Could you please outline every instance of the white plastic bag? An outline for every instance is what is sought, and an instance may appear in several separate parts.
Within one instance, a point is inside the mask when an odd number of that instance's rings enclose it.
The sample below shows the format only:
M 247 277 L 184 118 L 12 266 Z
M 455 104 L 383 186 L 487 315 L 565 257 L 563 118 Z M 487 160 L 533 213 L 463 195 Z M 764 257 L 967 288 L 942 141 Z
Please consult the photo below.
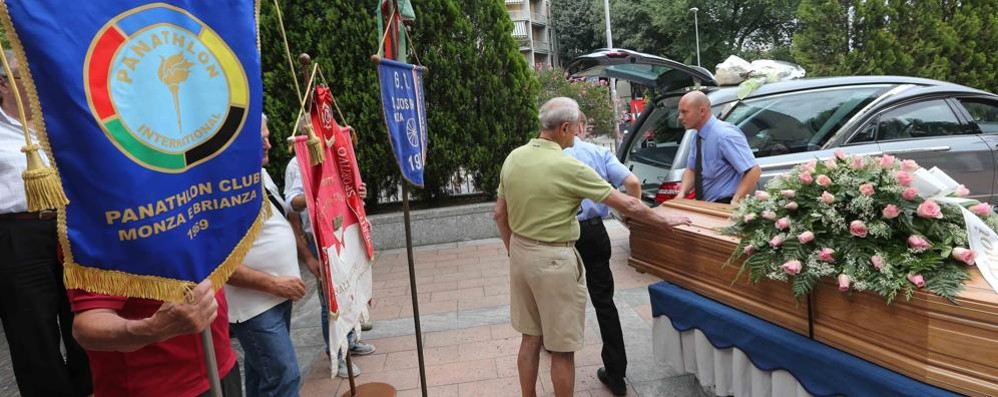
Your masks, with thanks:
M 751 76 L 758 76 L 765 77 L 767 83 L 772 82 L 795 79 L 802 78 L 805 76 L 805 71 L 801 66 L 787 62 L 771 60 L 756 60 L 750 63 Z
M 745 80 L 747 75 L 751 70 L 751 64 L 747 61 L 735 55 L 731 55 L 724 61 L 716 66 L 715 78 L 719 85 L 734 85 L 740 83 Z

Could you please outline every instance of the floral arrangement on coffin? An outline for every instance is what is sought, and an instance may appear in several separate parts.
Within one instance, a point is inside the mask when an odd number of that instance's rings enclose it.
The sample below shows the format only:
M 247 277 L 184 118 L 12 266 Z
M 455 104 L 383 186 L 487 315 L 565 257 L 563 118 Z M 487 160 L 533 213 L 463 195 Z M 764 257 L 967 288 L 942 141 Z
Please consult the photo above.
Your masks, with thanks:
M 955 205 L 949 197 L 966 197 L 970 192 L 961 184 L 943 198 L 923 198 L 918 189 L 920 177 L 928 173 L 911 160 L 902 161 L 890 155 L 880 157 L 850 156 L 838 150 L 833 158 L 820 162 L 815 160 L 799 165 L 789 172 L 770 181 L 764 190 L 742 200 L 733 216 L 734 224 L 724 229 L 724 233 L 741 237 L 741 242 L 727 263 L 745 257 L 736 280 L 746 271 L 753 283 L 765 278 L 791 283 L 793 293 L 798 299 L 812 291 L 819 280 L 826 277 L 835 279 L 840 291 L 874 291 L 892 303 L 901 292 L 908 300 L 916 289 L 924 289 L 952 300 L 962 289 L 969 276 L 967 267 L 974 265 L 978 253 L 969 248 L 963 206 L 979 217 L 993 230 L 998 229 L 998 218 L 989 204 L 966 199 Z

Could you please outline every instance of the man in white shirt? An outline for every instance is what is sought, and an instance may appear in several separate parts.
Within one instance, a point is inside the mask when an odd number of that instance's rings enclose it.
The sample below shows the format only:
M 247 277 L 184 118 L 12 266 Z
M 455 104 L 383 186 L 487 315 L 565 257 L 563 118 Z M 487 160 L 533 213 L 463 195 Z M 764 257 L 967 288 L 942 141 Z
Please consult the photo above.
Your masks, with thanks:
M 301 377 L 290 334 L 292 301 L 302 298 L 305 293 L 305 286 L 301 278 L 296 253 L 295 236 L 285 215 L 288 209 L 281 197 L 277 188 L 266 170 L 260 170 L 263 177 L 266 198 L 263 204 L 271 207 L 272 214 L 265 222 L 243 263 L 232 276 L 224 288 L 228 300 L 230 328 L 244 350 L 244 359 L 246 392 L 248 396 L 298 396 Z M 266 115 L 261 128 L 263 144 L 263 166 L 268 163 L 268 153 L 270 146 Z
M 26 168 L 26 156 L 19 150 L 26 144 L 12 84 L 16 84 L 24 104 L 25 116 L 30 130 L 32 117 L 18 62 L 10 50 L 5 55 L 11 62 L 11 76 L 0 67 L 0 317 L 9 346 L 13 370 L 21 396 L 84 396 L 92 393 L 92 383 L 88 360 L 85 352 L 72 336 L 73 317 L 63 280 L 63 267 L 59 257 L 54 209 L 38 212 L 28 212 L 25 190 L 22 175 Z M 60 344 L 65 344 L 65 359 L 61 350 Z M 47 163 L 44 151 L 40 151 L 42 160 Z M 37 143 L 37 135 L 31 138 Z

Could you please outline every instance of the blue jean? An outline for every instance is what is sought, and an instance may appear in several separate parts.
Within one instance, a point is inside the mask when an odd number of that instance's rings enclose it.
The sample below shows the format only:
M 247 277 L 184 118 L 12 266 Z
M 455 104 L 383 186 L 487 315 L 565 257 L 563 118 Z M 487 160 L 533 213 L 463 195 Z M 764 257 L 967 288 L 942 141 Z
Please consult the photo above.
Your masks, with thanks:
M 230 324 L 230 328 L 239 341 L 245 353 L 244 359 L 246 391 L 247 397 L 264 396 L 298 396 L 301 377 L 296 356 L 290 335 L 290 323 L 292 307 L 292 301 L 288 300 L 244 322 Z

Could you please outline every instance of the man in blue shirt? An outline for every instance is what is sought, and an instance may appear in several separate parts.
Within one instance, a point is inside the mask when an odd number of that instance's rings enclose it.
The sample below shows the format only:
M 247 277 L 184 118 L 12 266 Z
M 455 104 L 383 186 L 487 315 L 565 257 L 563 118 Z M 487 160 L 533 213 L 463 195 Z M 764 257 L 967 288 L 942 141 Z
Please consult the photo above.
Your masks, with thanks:
M 602 220 L 609 216 L 609 208 L 603 204 L 598 204 L 586 199 L 582 203 L 577 217 L 580 223 L 580 236 L 575 245 L 583 261 L 588 291 L 595 310 L 603 344 L 602 351 L 603 368 L 597 370 L 597 377 L 609 387 L 614 395 L 627 395 L 625 380 L 627 363 L 622 331 L 617 310 L 613 302 L 614 286 L 613 275 L 609 266 L 611 247 L 609 238 Z M 580 139 L 586 135 L 587 123 L 583 115 L 572 147 L 565 149 L 564 153 L 568 154 L 596 171 L 598 175 L 615 187 L 625 186 L 627 194 L 639 199 L 641 188 L 639 179 L 611 153 L 606 149 Z
M 680 190 L 677 197 L 683 197 L 693 189 L 698 200 L 714 202 L 734 203 L 754 190 L 761 174 L 761 170 L 742 131 L 734 125 L 717 119 L 710 111 L 711 105 L 707 96 L 698 90 L 683 95 L 679 103 L 679 120 L 685 128 L 697 130 L 697 139 L 689 155 Z M 697 153 L 701 153 L 703 159 L 700 159 Z

